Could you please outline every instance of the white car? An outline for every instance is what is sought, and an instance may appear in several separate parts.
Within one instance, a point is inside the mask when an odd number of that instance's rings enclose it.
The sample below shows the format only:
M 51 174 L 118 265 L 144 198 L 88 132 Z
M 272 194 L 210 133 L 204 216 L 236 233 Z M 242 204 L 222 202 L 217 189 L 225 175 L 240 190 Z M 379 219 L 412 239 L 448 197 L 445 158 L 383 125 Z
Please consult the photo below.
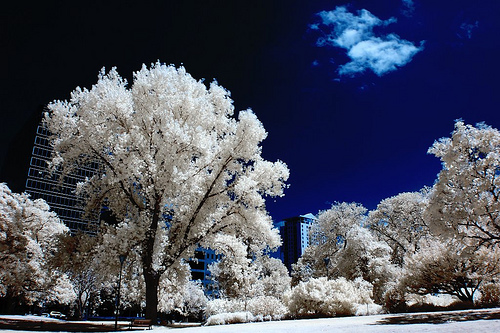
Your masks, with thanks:
M 51 311 L 50 313 L 50 317 L 60 319 L 66 319 L 66 315 L 62 314 L 61 312 L 55 311 Z

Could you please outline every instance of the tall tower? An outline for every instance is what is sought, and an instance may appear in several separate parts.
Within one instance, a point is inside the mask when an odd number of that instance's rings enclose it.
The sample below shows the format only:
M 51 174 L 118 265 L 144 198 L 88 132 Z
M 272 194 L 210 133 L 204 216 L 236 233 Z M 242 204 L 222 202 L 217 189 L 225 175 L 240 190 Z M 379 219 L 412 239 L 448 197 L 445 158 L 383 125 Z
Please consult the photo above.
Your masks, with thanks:
M 73 232 L 80 230 L 89 233 L 96 234 L 99 220 L 98 214 L 89 218 L 84 215 L 83 205 L 75 193 L 77 183 L 94 174 L 97 169 L 97 164 L 88 166 L 87 168 L 79 168 L 71 174 L 66 176 L 61 180 L 61 174 L 57 172 L 50 174 L 48 167 L 48 163 L 51 158 L 53 150 L 50 144 L 49 138 L 50 133 L 41 123 L 37 128 L 26 184 L 26 192 L 29 193 L 32 199 L 43 198 L 50 207 L 69 228 Z
M 312 225 L 316 222 L 317 219 L 312 213 L 288 218 L 274 224 L 277 227 L 281 235 L 283 244 L 273 256 L 281 259 L 290 272 L 291 270 L 291 265 L 297 262 L 311 242 L 309 234 Z

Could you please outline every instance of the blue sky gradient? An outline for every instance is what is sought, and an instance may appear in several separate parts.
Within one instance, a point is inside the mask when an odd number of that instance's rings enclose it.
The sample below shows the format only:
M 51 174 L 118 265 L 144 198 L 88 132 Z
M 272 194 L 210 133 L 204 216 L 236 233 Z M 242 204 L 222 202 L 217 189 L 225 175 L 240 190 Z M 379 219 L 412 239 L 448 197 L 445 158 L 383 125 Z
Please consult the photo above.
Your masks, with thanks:
M 291 1 L 125 1 L 99 2 L 47 1 L 7 5 L 1 14 L 4 74 L 0 89 L 1 142 L 0 159 L 0 181 L 6 181 L 15 191 L 22 191 L 37 118 L 44 105 L 55 99 L 66 99 L 76 86 L 89 87 L 95 82 L 100 68 L 116 66 L 120 74 L 131 80 L 133 71 L 139 70 L 142 63 L 162 62 L 183 66 L 195 77 L 209 82 L 215 79 L 231 92 L 237 109 L 252 108 L 270 134 L 263 144 L 263 154 L 269 160 L 284 160 L 291 170 L 290 187 L 283 198 L 269 200 L 268 209 L 275 220 L 329 208 L 333 201 L 359 202 L 372 210 L 383 198 L 432 185 L 440 168 L 439 160 L 425 153 L 434 141 L 451 133 L 455 119 L 461 118 L 467 123 L 482 122 L 500 129 L 498 82 L 500 51 L 500 2 L 467 0 L 444 1 L 419 0 Z

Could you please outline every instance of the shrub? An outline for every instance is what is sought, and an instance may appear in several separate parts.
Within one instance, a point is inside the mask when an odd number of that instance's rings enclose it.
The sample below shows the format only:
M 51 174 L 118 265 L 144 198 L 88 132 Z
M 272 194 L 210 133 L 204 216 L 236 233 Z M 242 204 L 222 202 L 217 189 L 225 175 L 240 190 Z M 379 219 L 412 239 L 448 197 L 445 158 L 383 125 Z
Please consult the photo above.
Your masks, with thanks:
M 250 299 L 247 304 L 247 310 L 255 316 L 258 317 L 267 318 L 271 320 L 280 320 L 286 315 L 288 311 L 287 307 L 283 303 L 283 302 L 276 298 L 271 296 L 261 296 Z
M 211 316 L 207 319 L 206 325 L 210 326 L 213 325 L 221 325 L 238 323 L 242 323 L 255 321 L 254 317 L 249 311 L 245 312 L 222 313 Z
M 283 304 L 281 300 L 271 296 L 260 296 L 246 300 L 246 305 L 244 300 L 215 299 L 208 302 L 205 313 L 209 317 L 207 320 L 207 325 L 217 325 L 250 321 L 281 320 L 287 313 L 287 307 Z M 246 314 L 245 315 L 243 320 L 242 313 Z M 250 313 L 250 317 L 246 315 Z
M 492 306 L 496 306 L 500 305 L 500 285 L 498 284 L 492 283 L 488 283 L 483 285 L 480 289 L 481 295 L 481 297 L 479 301 L 481 305 L 481 306 L 485 306 L 487 307 Z
M 387 290 L 384 294 L 384 306 L 385 310 L 391 313 L 395 313 L 406 312 L 408 308 L 406 301 L 405 292 L 396 286 L 393 286 Z
M 371 295 L 371 285 L 365 281 L 360 279 L 353 281 L 349 281 L 344 278 L 339 278 L 335 280 L 327 280 L 325 277 L 317 278 L 313 278 L 306 282 L 301 282 L 285 295 L 285 303 L 287 304 L 290 314 L 295 317 L 320 317 L 343 316 L 356 315 L 359 305 L 364 304 L 374 304 Z
M 240 301 L 236 300 L 231 300 L 222 298 L 218 299 L 210 300 L 207 304 L 205 312 L 208 317 L 220 314 L 231 313 L 239 312 L 244 311 L 244 303 Z

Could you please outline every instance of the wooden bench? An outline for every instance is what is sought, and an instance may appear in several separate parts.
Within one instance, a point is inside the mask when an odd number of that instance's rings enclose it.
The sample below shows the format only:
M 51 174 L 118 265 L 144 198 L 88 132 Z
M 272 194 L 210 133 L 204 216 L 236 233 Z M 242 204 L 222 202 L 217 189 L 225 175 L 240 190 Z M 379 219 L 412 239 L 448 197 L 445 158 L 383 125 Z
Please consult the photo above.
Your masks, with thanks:
M 134 327 L 147 327 L 148 329 L 152 329 L 152 320 L 148 319 L 135 319 L 131 321 L 130 325 L 130 329 L 132 329 Z

